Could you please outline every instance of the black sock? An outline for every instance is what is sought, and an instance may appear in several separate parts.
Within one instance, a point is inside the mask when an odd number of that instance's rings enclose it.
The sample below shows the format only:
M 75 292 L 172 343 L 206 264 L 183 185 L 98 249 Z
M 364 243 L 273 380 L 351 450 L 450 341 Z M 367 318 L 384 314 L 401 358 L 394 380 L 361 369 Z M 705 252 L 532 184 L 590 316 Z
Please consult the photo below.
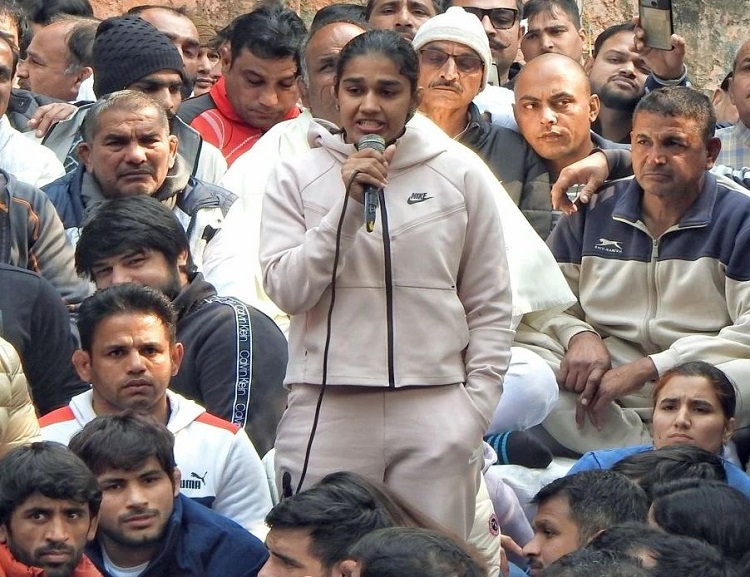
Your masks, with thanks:
M 484 440 L 493 447 L 498 456 L 497 464 L 510 464 L 523 466 L 529 468 L 545 468 L 552 462 L 552 454 L 543 443 L 525 431 L 510 431 L 503 433 L 484 436 Z

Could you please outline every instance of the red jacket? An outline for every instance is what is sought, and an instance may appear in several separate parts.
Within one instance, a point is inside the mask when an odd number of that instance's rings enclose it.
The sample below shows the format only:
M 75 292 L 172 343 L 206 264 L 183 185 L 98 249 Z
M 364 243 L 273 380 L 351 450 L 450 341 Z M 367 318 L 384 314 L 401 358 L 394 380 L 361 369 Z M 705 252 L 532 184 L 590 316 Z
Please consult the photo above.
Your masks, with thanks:
M 46 577 L 46 574 L 42 568 L 28 566 L 23 564 L 15 559 L 10 552 L 6 544 L 0 545 L 0 577 Z M 102 577 L 102 575 L 88 558 L 84 555 L 69 577 Z
M 220 149 L 229 167 L 242 154 L 250 149 L 264 133 L 262 129 L 250 126 L 237 115 L 227 96 L 224 77 L 223 77 L 211 88 L 210 93 L 185 101 L 178 112 L 181 119 L 201 134 L 205 140 Z M 296 118 L 301 111 L 295 106 L 285 115 L 284 120 Z

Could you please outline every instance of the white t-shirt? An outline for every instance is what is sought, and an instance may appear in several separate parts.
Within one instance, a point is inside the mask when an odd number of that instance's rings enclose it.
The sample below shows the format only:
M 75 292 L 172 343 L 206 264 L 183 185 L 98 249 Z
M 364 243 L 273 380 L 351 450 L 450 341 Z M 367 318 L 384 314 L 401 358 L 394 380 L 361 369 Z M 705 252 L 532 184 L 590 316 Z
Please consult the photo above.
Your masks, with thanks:
M 139 565 L 131 567 L 122 567 L 115 565 L 107 553 L 105 548 L 102 545 L 101 550 L 106 571 L 114 577 L 137 577 L 144 572 L 149 563 L 148 561 Z

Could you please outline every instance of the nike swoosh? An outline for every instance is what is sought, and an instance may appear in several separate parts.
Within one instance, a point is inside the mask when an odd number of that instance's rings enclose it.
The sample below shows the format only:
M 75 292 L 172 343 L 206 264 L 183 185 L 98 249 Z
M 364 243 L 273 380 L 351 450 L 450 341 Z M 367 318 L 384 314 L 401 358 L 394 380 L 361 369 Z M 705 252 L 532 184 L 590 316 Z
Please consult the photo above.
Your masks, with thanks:
M 433 198 L 434 197 L 424 197 L 426 198 L 416 199 L 411 198 L 407 199 L 407 204 L 411 205 L 413 204 L 420 203 Z

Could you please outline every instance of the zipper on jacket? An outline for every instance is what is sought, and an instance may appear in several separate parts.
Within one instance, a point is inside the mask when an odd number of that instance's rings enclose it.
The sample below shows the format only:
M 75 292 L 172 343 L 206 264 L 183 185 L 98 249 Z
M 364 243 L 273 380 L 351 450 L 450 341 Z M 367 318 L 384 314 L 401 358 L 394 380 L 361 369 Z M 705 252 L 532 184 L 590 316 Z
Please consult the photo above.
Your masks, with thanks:
M 643 332 L 645 344 L 652 350 L 656 350 L 657 347 L 653 343 L 651 331 L 651 323 L 657 311 L 658 296 L 657 293 L 657 272 L 659 253 L 659 239 L 652 239 L 652 247 L 650 260 L 647 273 L 648 309 L 643 324 Z
M 387 212 L 386 208 L 384 191 L 381 188 L 378 193 L 380 208 L 382 233 L 383 237 L 384 259 L 384 267 L 386 295 L 387 335 L 388 371 L 389 387 L 391 388 L 395 387 L 394 346 L 393 298 L 391 254 Z

